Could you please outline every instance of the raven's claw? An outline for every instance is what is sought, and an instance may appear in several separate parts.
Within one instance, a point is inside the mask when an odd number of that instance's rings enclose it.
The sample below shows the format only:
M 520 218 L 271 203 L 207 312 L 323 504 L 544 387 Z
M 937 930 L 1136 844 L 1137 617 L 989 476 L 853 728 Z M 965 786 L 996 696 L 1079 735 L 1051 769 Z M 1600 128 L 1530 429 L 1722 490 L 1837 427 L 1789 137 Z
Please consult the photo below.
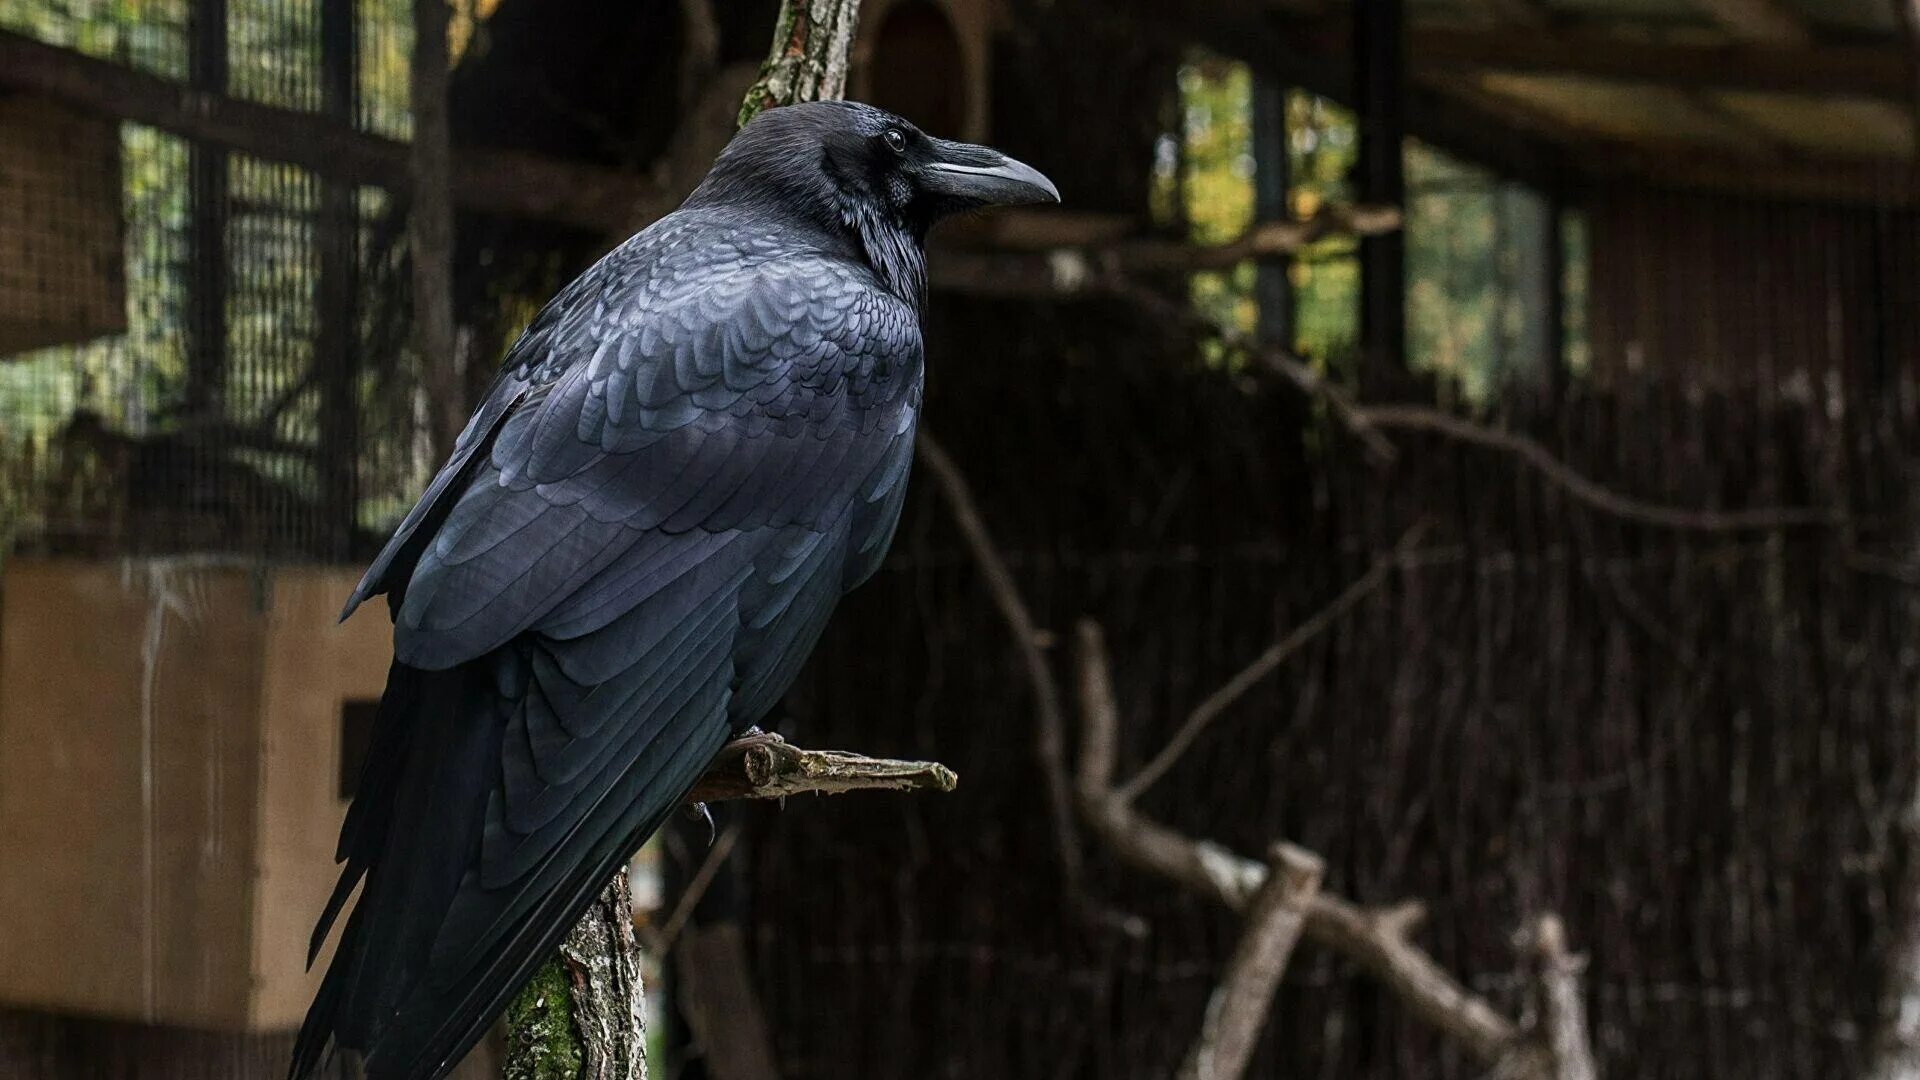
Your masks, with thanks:
M 716 838 L 716 831 L 715 820 L 706 802 L 702 801 L 692 805 L 691 811 L 705 821 L 709 830 L 709 848 L 713 844 Z

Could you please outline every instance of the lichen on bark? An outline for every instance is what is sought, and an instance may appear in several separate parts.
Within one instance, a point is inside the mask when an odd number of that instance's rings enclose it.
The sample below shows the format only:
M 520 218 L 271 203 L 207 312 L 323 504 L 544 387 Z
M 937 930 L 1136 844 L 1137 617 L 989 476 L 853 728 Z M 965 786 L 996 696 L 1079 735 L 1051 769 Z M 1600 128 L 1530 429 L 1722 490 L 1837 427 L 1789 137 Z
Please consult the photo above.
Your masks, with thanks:
M 506 1015 L 509 1042 L 503 1074 L 504 1080 L 574 1080 L 581 1074 L 584 1051 L 573 1020 L 571 975 L 564 960 L 558 955 L 549 958 L 510 1004 Z
M 844 96 L 852 44 L 858 18 L 859 0 L 786 0 L 781 5 L 770 50 L 755 82 L 746 93 L 736 124 L 743 126 L 765 108 L 811 101 L 839 99 Z

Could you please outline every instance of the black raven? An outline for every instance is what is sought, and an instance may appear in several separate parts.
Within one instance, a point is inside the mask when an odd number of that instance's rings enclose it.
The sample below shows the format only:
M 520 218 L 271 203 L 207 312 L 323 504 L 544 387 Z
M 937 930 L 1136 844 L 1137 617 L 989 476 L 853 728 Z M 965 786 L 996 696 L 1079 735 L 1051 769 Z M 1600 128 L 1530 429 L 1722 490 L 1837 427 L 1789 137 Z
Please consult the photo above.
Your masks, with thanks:
M 394 621 L 394 657 L 368 760 L 339 841 L 343 873 L 312 938 L 316 954 L 356 884 L 362 891 L 297 1040 L 291 1076 L 306 1077 L 332 1045 L 359 1051 L 370 1080 L 440 1078 L 474 1042 L 614 872 L 681 801 L 725 740 L 763 719 L 794 680 L 841 595 L 870 576 L 885 553 L 899 515 L 922 393 L 923 238 L 939 217 L 982 205 L 1058 201 L 1055 187 L 1037 171 L 988 148 L 936 139 L 875 107 L 835 101 L 768 110 L 742 129 L 682 207 L 619 246 L 556 295 L 522 335 L 439 473 L 373 563 L 346 608 L 385 592 Z

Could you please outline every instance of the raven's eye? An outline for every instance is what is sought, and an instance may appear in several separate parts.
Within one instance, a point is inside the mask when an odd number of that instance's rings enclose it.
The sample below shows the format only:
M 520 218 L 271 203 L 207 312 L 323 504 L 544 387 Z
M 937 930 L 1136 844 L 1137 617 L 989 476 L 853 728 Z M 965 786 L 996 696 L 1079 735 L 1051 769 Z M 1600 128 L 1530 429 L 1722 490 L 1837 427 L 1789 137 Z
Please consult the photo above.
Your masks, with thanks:
M 907 143 L 904 133 L 896 128 L 887 128 L 882 136 L 888 147 L 897 153 L 904 153 Z

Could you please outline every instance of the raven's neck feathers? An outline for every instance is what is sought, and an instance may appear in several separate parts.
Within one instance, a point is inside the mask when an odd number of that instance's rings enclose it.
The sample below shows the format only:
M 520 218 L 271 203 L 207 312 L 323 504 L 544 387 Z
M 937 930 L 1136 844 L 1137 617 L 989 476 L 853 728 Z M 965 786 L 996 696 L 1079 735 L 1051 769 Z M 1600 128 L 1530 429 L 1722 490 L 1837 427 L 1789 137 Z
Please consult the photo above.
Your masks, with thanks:
M 917 310 L 923 308 L 927 285 L 923 231 L 900 221 L 887 204 L 858 186 L 838 181 L 821 160 L 820 148 L 799 138 L 785 139 L 763 138 L 751 149 L 741 147 L 741 139 L 729 146 L 683 206 L 708 208 L 743 215 L 755 221 L 786 221 L 802 234 L 814 234 L 826 249 L 850 255 L 865 261 L 887 290 Z
M 882 216 L 870 201 L 859 199 L 841 199 L 841 224 L 857 236 L 867 263 L 889 291 L 910 305 L 917 313 L 924 305 L 927 288 L 926 261 L 922 238 L 905 227 Z

